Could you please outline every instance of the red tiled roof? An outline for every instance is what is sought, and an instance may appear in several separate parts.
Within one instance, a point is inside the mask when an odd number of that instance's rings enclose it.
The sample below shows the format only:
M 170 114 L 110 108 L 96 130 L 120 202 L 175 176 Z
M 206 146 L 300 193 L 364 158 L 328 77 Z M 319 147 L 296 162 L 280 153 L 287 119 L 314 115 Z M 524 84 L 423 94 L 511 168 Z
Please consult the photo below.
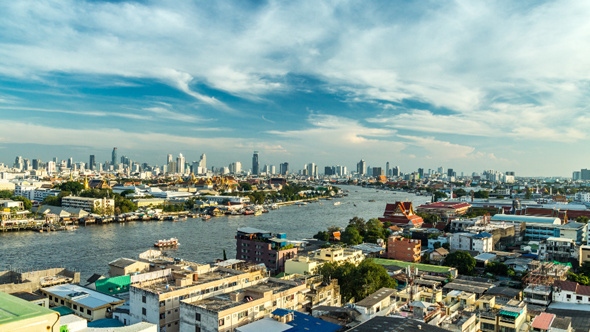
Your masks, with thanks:
M 531 325 L 532 327 L 537 329 L 548 330 L 550 327 L 556 315 L 543 312 L 538 316 L 534 319 Z
M 570 281 L 566 281 L 556 280 L 553 285 L 554 287 L 558 287 L 566 291 L 576 292 L 576 289 L 578 285 L 578 283 Z
M 455 209 L 459 209 L 472 206 L 468 203 L 462 202 L 434 202 L 436 203 L 424 204 L 419 206 L 418 208 L 434 208 L 441 209 L 439 208 Z
M 590 295 L 590 286 L 588 286 L 578 285 L 576 289 L 576 294 L 583 295 Z

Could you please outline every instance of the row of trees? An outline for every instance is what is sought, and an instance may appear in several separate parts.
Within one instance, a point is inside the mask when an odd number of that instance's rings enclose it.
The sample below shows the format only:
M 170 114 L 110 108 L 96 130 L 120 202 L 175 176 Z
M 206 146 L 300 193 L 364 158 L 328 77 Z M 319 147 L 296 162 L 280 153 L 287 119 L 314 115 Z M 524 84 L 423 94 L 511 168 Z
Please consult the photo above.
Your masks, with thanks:
M 137 206 L 124 196 L 130 192 L 124 192 L 121 194 L 113 193 L 112 189 L 84 189 L 84 187 L 81 183 L 74 181 L 69 181 L 57 186 L 61 191 L 58 197 L 50 196 L 46 197 L 42 203 L 44 205 L 61 206 L 61 202 L 63 197 L 73 194 L 81 197 L 102 198 L 112 198 L 115 202 L 114 211 L 106 211 L 98 210 L 93 212 L 100 214 L 108 214 L 112 213 L 117 214 L 132 212 L 137 210 Z
M 349 221 L 349 223 L 343 232 L 341 232 L 341 242 L 342 242 L 348 245 L 356 245 L 364 242 L 373 243 L 377 243 L 378 239 L 386 240 L 390 233 L 389 229 L 385 228 L 379 220 L 375 218 L 370 219 L 366 222 L 363 218 L 355 217 Z M 333 226 L 328 228 L 328 231 L 321 231 L 314 235 L 314 238 L 324 241 L 329 241 L 330 236 L 333 232 L 340 231 L 340 227 Z
M 366 259 L 357 266 L 348 262 L 343 264 L 333 263 L 325 263 L 317 270 L 323 277 L 325 282 L 329 282 L 330 278 L 337 279 L 340 286 L 340 291 L 344 301 L 348 302 L 353 299 L 358 301 L 384 287 L 394 288 L 398 285 L 395 279 L 391 278 L 384 267 L 375 263 L 372 259 Z

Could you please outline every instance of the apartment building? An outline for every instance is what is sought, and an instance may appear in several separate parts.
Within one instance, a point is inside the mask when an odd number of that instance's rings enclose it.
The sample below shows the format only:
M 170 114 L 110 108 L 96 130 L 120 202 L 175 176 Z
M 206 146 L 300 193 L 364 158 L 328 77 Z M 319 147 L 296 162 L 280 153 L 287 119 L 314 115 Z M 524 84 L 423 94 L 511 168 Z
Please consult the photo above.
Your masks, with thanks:
M 273 234 L 270 232 L 249 227 L 238 229 L 236 237 L 237 243 L 237 247 L 236 258 L 249 262 L 258 264 L 263 263 L 267 268 L 275 273 L 285 272 L 284 271 L 286 261 L 297 256 L 297 250 L 286 238 L 286 233 Z
M 527 305 L 523 302 L 513 300 L 508 302 L 508 304 L 499 308 L 498 305 L 488 310 L 479 311 L 480 325 L 480 330 L 486 332 L 499 332 L 520 331 L 522 326 L 527 322 Z
M 478 251 L 479 253 L 483 253 L 493 251 L 493 237 L 490 233 L 482 232 L 478 234 L 470 233 L 456 233 L 451 235 L 450 248 L 453 251 L 457 250 L 472 251 Z
M 356 265 L 363 261 L 365 257 L 362 251 L 348 248 L 339 248 L 336 247 L 332 248 L 323 248 L 311 252 L 306 256 L 298 256 L 285 262 L 285 273 L 290 274 L 299 274 L 303 275 L 314 274 L 316 270 L 326 262 L 335 263 L 342 263 L 349 262 Z
M 449 229 L 450 232 L 463 232 L 467 231 L 467 228 L 475 226 L 481 226 L 485 225 L 486 221 L 487 220 L 482 217 L 476 217 L 478 218 L 459 219 L 455 219 L 451 221 Z
M 410 239 L 404 238 L 400 236 L 391 236 L 388 238 L 386 255 L 388 259 L 392 259 L 409 262 L 420 262 L 421 258 L 421 241 L 416 239 Z
M 267 278 L 267 271 L 257 266 L 236 264 L 228 267 L 223 267 L 184 262 L 184 265 L 171 265 L 172 271 L 158 278 L 146 278 L 131 285 L 129 295 L 131 324 L 144 321 L 158 325 L 160 331 L 175 332 L 180 330 L 180 309 L 181 301 L 186 299 L 194 301 L 214 296 L 233 292 L 259 283 Z
M 71 196 L 66 196 L 62 198 L 62 207 L 80 208 L 90 212 L 94 209 L 95 210 L 101 209 L 105 211 L 110 210 L 114 210 L 115 203 L 114 199 L 100 198 L 81 197 Z
M 185 299 L 180 302 L 180 332 L 209 331 L 233 331 L 235 328 L 269 316 L 275 309 L 301 310 L 306 301 L 305 294 L 307 290 L 305 283 L 298 283 L 294 281 L 271 278 L 263 278 L 260 282 L 238 287 L 229 292 L 223 292 L 216 294 Z
M 122 305 L 125 301 L 119 298 L 101 293 L 92 289 L 72 284 L 64 284 L 47 288 L 43 288 L 39 291 L 48 298 L 51 306 L 65 306 L 73 310 L 75 314 L 91 321 L 100 319 L 109 318 L 114 309 Z
M 539 260 L 544 261 L 555 261 L 565 263 L 569 262 L 570 258 L 578 258 L 579 254 L 579 249 L 577 249 L 575 240 L 571 239 L 555 237 L 550 237 L 543 241 L 539 245 Z

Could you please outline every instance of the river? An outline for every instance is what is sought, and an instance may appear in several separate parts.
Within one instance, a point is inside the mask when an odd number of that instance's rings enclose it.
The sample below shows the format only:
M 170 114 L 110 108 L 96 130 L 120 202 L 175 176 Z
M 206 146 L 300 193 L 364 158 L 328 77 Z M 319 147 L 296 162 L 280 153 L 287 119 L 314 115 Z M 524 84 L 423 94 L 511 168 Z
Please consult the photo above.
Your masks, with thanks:
M 296 240 L 311 237 L 319 231 L 333 225 L 345 227 L 350 219 L 355 216 L 361 217 L 366 220 L 383 215 L 386 203 L 392 203 L 398 200 L 412 200 L 415 207 L 426 202 L 431 198 L 400 192 L 391 192 L 352 186 L 340 186 L 344 190 L 350 190 L 349 196 L 329 201 L 325 200 L 300 207 L 296 205 L 285 206 L 260 216 L 235 216 L 215 217 L 203 222 L 200 218 L 179 221 L 115 223 L 102 225 L 82 226 L 78 230 L 46 233 L 40 233 L 28 231 L 0 233 L 0 270 L 16 269 L 23 270 L 36 270 L 52 267 L 62 267 L 81 272 L 83 282 L 94 273 L 107 275 L 109 262 L 121 257 L 137 259 L 138 254 L 153 247 L 153 243 L 159 239 L 178 238 L 180 244 L 177 249 L 167 250 L 170 256 L 201 263 L 210 262 L 223 257 L 224 248 L 228 258 L 234 258 L 236 253 L 235 238 L 236 230 L 240 227 L 252 227 L 276 233 L 286 233 L 288 239 Z M 339 201 L 341 205 L 332 205 Z

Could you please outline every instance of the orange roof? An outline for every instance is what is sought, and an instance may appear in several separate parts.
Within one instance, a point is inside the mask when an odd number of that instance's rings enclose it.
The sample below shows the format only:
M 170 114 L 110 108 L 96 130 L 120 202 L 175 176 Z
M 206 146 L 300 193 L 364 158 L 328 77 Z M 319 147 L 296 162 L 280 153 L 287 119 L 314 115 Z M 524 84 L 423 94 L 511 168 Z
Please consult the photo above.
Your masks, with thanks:
M 533 321 L 531 326 L 538 329 L 547 330 L 549 329 L 556 315 L 543 312 L 538 316 Z

